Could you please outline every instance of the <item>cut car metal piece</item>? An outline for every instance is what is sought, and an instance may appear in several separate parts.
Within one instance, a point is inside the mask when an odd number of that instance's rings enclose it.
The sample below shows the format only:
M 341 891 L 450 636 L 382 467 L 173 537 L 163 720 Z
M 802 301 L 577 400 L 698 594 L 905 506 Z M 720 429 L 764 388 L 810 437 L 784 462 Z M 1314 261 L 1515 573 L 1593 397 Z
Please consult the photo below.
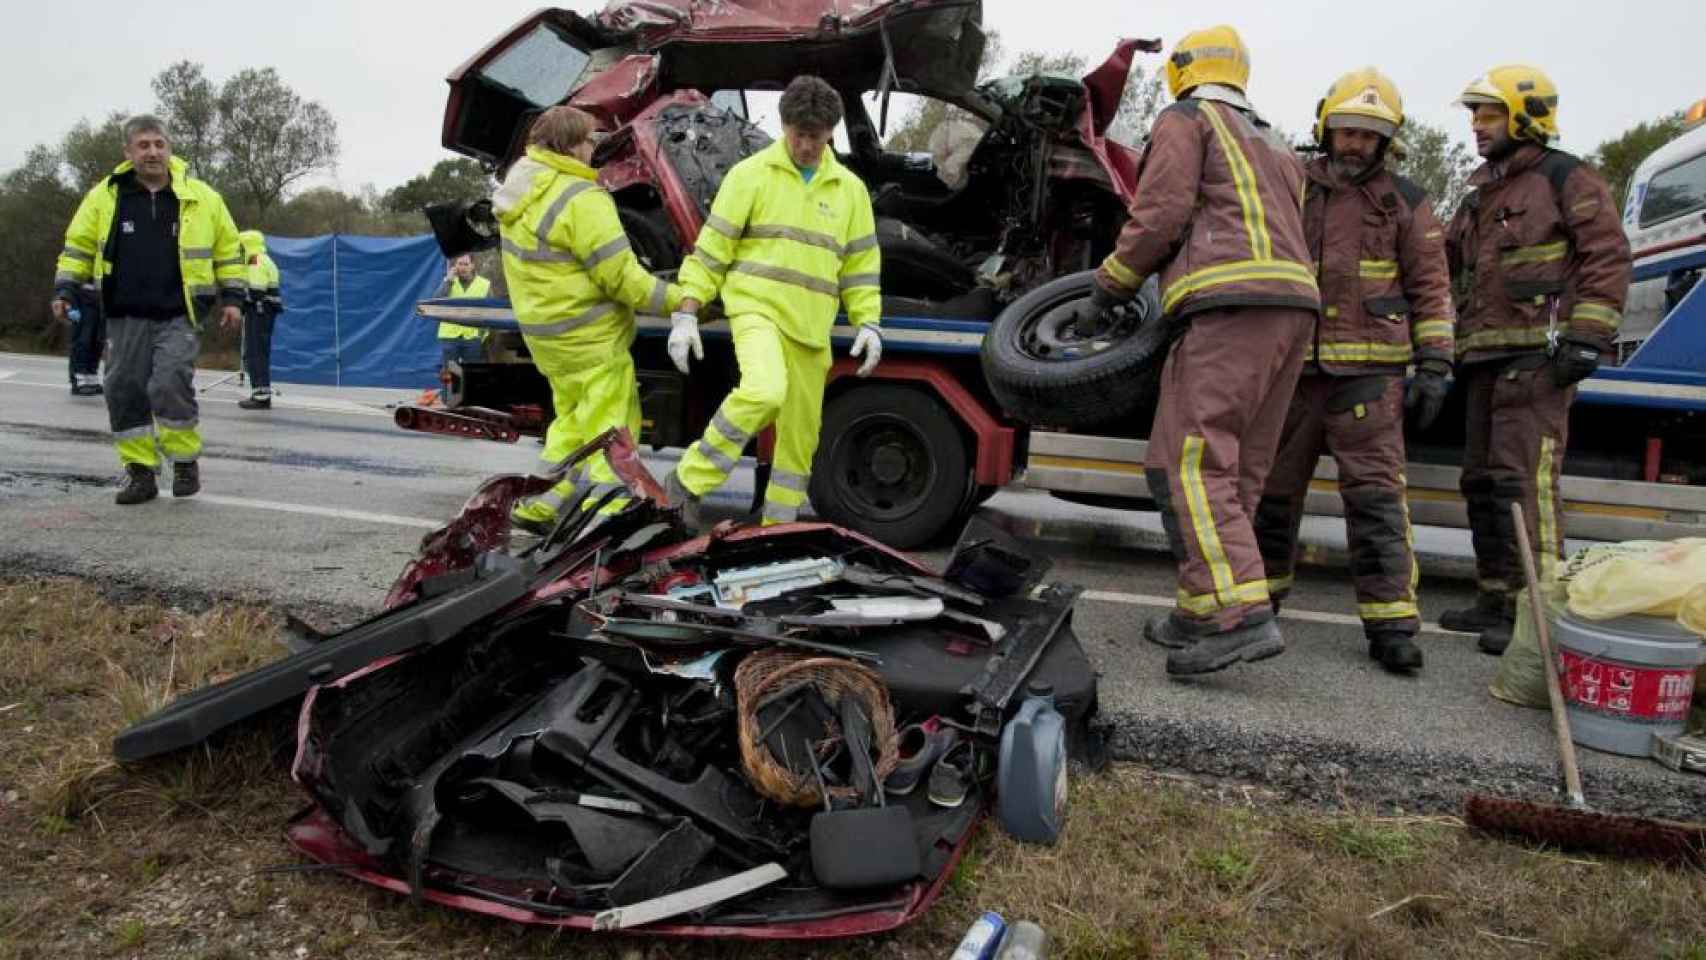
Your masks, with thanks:
M 786 878 L 788 874 L 779 863 L 770 862 L 735 875 L 650 900 L 604 911 L 596 915 L 593 922 L 593 931 L 628 929 L 653 923 L 688 912 L 704 910 L 752 892 Z

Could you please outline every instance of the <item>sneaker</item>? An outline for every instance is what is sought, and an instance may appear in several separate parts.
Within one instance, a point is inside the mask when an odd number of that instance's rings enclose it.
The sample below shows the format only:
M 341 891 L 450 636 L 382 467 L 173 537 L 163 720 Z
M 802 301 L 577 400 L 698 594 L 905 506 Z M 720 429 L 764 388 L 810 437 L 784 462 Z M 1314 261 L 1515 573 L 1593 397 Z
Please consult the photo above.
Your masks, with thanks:
M 98 396 L 103 394 L 104 390 L 100 378 L 96 375 L 76 374 L 70 389 L 72 394 L 76 396 Z
M 679 508 L 682 523 L 690 533 L 697 533 L 704 528 L 702 513 L 701 498 L 687 490 L 677 471 L 671 471 L 666 482 L 665 492 L 669 507 Z
M 1156 645 L 1175 650 L 1185 649 L 1195 642 L 1196 638 L 1184 632 L 1170 615 L 1168 616 L 1151 618 L 1144 624 L 1143 635 L 1145 639 Z
M 115 502 L 120 505 L 135 505 L 154 499 L 159 495 L 155 472 L 152 468 L 140 464 L 132 463 L 126 465 L 127 477 L 126 486 L 119 491 L 115 497 Z
M 910 794 L 931 772 L 935 763 L 959 742 L 958 730 L 943 725 L 931 730 L 924 724 L 914 724 L 903 729 L 897 733 L 899 762 L 883 783 L 887 793 L 899 796 Z
M 255 395 L 239 401 L 238 405 L 241 409 L 250 410 L 268 410 L 271 406 L 271 399 L 270 395 L 265 396 L 259 395 Z
M 1411 674 L 1423 666 L 1423 656 L 1412 635 L 1401 631 L 1384 630 L 1369 633 L 1369 656 L 1381 664 L 1384 669 L 1395 674 Z
M 1514 599 L 1503 593 L 1480 591 L 1472 607 L 1447 611 L 1440 616 L 1438 622 L 1442 629 L 1465 633 L 1479 633 L 1510 618 Z
M 960 742 L 951 748 L 937 760 L 929 775 L 928 800 L 939 807 L 956 808 L 963 804 L 969 792 L 973 771 L 972 743 L 968 740 Z
M 1285 644 L 1276 622 L 1270 619 L 1258 624 L 1242 626 L 1226 632 L 1203 636 L 1189 647 L 1173 651 L 1167 656 L 1166 669 L 1169 675 L 1194 675 L 1218 671 L 1238 662 L 1253 662 L 1276 656 L 1284 652 Z
M 173 462 L 173 474 L 172 495 L 176 498 L 183 498 L 195 495 L 200 489 L 199 470 L 198 461 L 189 461 L 185 462 Z
M 1511 642 L 1514 630 L 1514 621 L 1501 621 L 1482 631 L 1477 643 L 1478 649 L 1487 654 L 1497 656 L 1502 655 Z

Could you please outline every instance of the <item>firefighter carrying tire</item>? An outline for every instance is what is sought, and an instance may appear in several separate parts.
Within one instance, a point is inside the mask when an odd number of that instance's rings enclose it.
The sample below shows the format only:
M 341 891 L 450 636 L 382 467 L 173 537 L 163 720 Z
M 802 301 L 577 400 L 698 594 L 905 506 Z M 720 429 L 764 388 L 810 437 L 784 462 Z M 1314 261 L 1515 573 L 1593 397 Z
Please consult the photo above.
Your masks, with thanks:
M 1007 414 L 1030 425 L 1069 429 L 1081 429 L 1118 423 L 1154 405 L 1159 393 L 1160 373 L 1174 332 L 1162 319 L 1156 283 L 1152 278 L 1129 305 L 1111 312 L 1100 330 L 1080 330 L 1073 309 L 1094 292 L 1093 270 L 1062 277 L 1039 286 L 1010 304 L 991 324 L 982 343 L 982 367 L 989 389 Z

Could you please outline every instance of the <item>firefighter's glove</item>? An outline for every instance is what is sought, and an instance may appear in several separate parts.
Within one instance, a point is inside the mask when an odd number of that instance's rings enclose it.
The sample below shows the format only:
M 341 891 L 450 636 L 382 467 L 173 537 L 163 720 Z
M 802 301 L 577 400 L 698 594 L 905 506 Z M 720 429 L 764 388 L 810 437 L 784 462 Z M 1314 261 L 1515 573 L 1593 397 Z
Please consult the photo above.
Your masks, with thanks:
M 1074 329 L 1078 336 L 1085 337 L 1093 336 L 1101 332 L 1108 324 L 1108 314 L 1116 308 L 1128 302 L 1131 298 L 1109 291 L 1096 282 L 1089 299 L 1080 301 L 1074 308 L 1072 319 Z
M 668 338 L 667 351 L 676 368 L 683 374 L 689 373 L 689 352 L 695 360 L 703 360 L 703 350 L 696 315 L 685 312 L 674 312 L 671 317 L 672 328 Z
M 875 369 L 880 360 L 883 348 L 880 332 L 875 324 L 867 323 L 859 327 L 850 351 L 852 357 L 864 357 L 856 372 L 858 377 L 866 377 Z
M 1553 380 L 1558 388 L 1567 388 L 1573 386 L 1594 373 L 1600 363 L 1600 347 L 1596 344 L 1583 340 L 1563 336 L 1558 342 L 1551 358 Z
M 1434 422 L 1442 409 L 1450 388 L 1450 366 L 1438 360 L 1424 360 L 1419 364 L 1415 375 L 1410 381 L 1406 389 L 1404 404 L 1414 426 L 1419 430 L 1424 430 Z

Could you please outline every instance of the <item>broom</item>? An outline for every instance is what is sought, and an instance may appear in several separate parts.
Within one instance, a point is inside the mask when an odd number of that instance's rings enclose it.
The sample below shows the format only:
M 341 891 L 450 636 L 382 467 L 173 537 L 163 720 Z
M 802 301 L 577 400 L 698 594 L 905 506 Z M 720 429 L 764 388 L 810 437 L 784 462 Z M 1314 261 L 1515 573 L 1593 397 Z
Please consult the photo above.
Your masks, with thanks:
M 1560 665 L 1552 651 L 1547 614 L 1539 587 L 1521 505 L 1513 502 L 1511 506 L 1539 648 L 1544 664 L 1553 726 L 1560 755 L 1567 806 L 1471 793 L 1466 802 L 1466 821 L 1485 831 L 1528 839 L 1559 848 L 1706 867 L 1706 825 L 1606 813 L 1592 810 L 1586 802 L 1558 674 Z

